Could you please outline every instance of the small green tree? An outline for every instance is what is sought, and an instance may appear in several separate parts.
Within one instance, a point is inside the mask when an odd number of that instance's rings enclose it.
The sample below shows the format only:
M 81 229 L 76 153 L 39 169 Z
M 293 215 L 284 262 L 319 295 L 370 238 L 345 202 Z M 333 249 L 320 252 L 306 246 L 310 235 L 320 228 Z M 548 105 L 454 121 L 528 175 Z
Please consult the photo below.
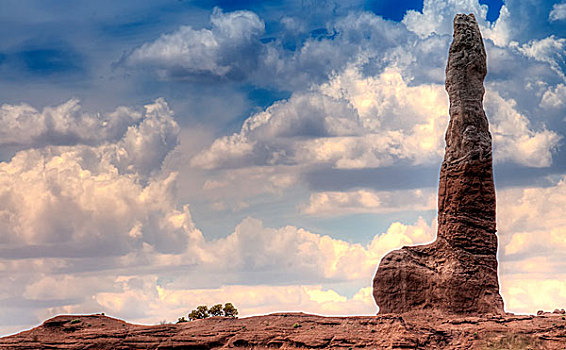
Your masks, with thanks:
M 224 316 L 229 317 L 235 318 L 238 314 L 238 310 L 236 309 L 232 303 L 226 303 L 223 308 Z
M 213 305 L 210 309 L 205 305 L 198 306 L 188 314 L 188 320 L 192 321 L 194 320 L 207 318 L 211 316 L 223 316 L 227 317 L 236 318 L 238 314 L 238 310 L 237 310 L 232 303 L 226 303 L 223 308 L 221 304 Z M 184 317 L 180 317 L 177 323 L 188 322 Z
M 217 304 L 210 307 L 209 312 L 210 316 L 223 316 L 223 313 L 222 304 Z
M 201 306 L 197 306 L 197 308 L 193 310 L 188 314 L 188 318 L 191 320 L 202 319 L 209 317 L 208 308 L 206 305 L 199 305 Z

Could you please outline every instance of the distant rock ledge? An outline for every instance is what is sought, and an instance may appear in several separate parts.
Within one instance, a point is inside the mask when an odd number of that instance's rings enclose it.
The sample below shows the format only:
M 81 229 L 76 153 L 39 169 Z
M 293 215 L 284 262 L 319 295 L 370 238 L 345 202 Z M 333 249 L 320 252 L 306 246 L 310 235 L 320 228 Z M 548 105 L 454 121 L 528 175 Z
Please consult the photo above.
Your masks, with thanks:
M 148 326 L 131 324 L 117 319 L 101 315 L 63 315 L 47 320 L 39 327 L 0 339 L 0 349 L 20 350 L 53 349 L 177 349 L 265 349 L 270 348 L 293 349 L 495 349 L 563 349 L 566 343 L 565 316 L 560 313 L 542 313 L 538 316 L 528 315 L 487 315 L 483 317 L 441 317 L 426 313 L 385 314 L 376 316 L 328 317 L 298 313 L 286 313 L 236 319 L 217 317 L 183 323 Z

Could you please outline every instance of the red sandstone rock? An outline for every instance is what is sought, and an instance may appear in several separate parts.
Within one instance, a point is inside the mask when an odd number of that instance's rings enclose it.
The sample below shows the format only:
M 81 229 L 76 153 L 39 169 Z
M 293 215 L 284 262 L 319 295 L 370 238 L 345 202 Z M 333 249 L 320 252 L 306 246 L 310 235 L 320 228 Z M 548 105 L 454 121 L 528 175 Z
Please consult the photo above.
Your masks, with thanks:
M 77 350 L 82 349 L 220 349 L 225 348 L 258 349 L 276 348 L 289 349 L 402 349 L 563 349 L 566 342 L 565 322 L 559 314 L 550 314 L 538 317 L 509 315 L 486 317 L 443 317 L 427 314 L 382 315 L 367 317 L 326 317 L 295 313 L 291 314 L 276 314 L 238 319 L 217 317 L 178 324 L 147 326 L 135 325 L 101 315 L 77 316 L 58 316 L 31 330 L 0 339 L 0 349 L 20 350 L 57 349 Z
M 416 310 L 432 310 L 443 313 L 466 314 L 500 314 L 504 312 L 502 299 L 499 293 L 496 256 L 497 248 L 495 209 L 495 193 L 492 170 L 491 138 L 488 122 L 483 109 L 484 79 L 487 72 L 485 51 L 480 31 L 473 15 L 457 14 L 454 20 L 454 35 L 446 70 L 446 87 L 450 100 L 450 120 L 446 135 L 446 148 L 440 176 L 438 202 L 438 232 L 436 241 L 427 245 L 405 247 L 387 254 L 380 263 L 373 282 L 373 296 L 382 313 L 401 313 Z

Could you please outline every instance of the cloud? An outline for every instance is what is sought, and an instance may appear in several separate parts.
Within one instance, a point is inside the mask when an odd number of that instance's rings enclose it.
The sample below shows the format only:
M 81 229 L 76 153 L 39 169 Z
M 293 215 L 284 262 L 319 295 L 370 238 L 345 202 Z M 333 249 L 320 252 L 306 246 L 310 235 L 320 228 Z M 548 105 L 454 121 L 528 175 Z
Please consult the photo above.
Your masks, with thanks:
M 566 39 L 551 35 L 551 36 L 538 40 L 532 40 L 520 46 L 515 43 L 513 46 L 524 55 L 538 61 L 548 63 L 553 70 L 564 80 L 566 80 L 566 76 L 563 68 L 566 56 L 564 52 L 566 51 Z
M 549 21 L 560 21 L 566 19 L 566 3 L 556 3 L 558 4 L 554 4 L 552 9 L 548 17 Z
M 566 85 L 562 84 L 558 84 L 555 86 L 545 91 L 540 103 L 540 107 L 546 109 L 560 109 L 566 106 Z
M 360 52 L 369 52 L 379 58 L 374 60 L 374 64 L 380 64 L 380 60 L 386 56 L 387 50 L 407 41 L 408 32 L 400 24 L 386 20 L 369 12 L 358 12 L 334 19 L 315 29 L 301 27 L 305 24 L 300 18 L 285 16 L 279 33 L 270 33 L 275 36 L 265 37 L 265 24 L 258 15 L 250 11 L 223 12 L 218 8 L 213 11 L 210 20 L 211 24 L 210 29 L 205 28 L 197 30 L 189 26 L 182 26 L 172 33 L 163 35 L 155 41 L 146 43 L 125 55 L 118 63 L 125 67 L 138 70 L 141 75 L 147 72 L 155 74 L 161 79 L 181 79 L 210 82 L 211 78 L 220 81 L 233 81 L 250 82 L 257 86 L 276 88 L 289 91 L 304 90 L 314 83 L 324 82 L 333 71 L 342 69 L 345 65 L 354 60 Z
M 323 192 L 315 192 L 310 195 L 309 203 L 301 208 L 302 213 L 310 215 L 331 216 L 347 215 L 354 213 L 386 213 L 404 211 L 421 211 L 432 210 L 436 208 L 436 194 L 429 189 L 418 189 L 416 190 L 386 191 L 380 191 L 360 190 L 344 192 L 335 191 Z
M 177 210 L 175 200 L 175 173 L 157 174 L 167 153 L 177 144 L 178 127 L 164 100 L 159 99 L 154 103 L 146 106 L 146 111 L 138 125 L 129 126 L 122 137 L 114 143 L 107 143 L 97 146 L 78 145 L 72 146 L 48 146 L 44 148 L 21 150 L 8 162 L 0 162 L 0 222 L 4 253 L 16 257 L 21 254 L 25 256 L 98 256 L 124 254 L 145 243 L 155 246 L 158 250 L 173 251 L 185 246 L 188 239 L 184 226 L 189 219 L 188 209 Z M 43 113 L 47 115 L 67 115 L 50 111 L 67 110 L 70 106 L 76 109 L 76 104 L 72 102 Z
M 564 276 L 566 256 L 566 211 L 566 179 L 562 176 L 546 187 L 511 188 L 498 192 L 498 234 L 500 238 L 500 261 L 501 283 L 507 309 L 517 312 L 532 313 L 539 309 L 552 310 L 566 303 Z
M 134 171 L 140 174 L 144 174 L 149 175 L 157 172 L 161 169 L 161 165 L 166 156 L 177 146 L 180 128 L 173 118 L 173 113 L 163 98 L 159 98 L 154 103 L 145 106 L 146 111 L 145 116 L 141 123 L 135 127 L 129 127 L 126 132 L 116 145 L 113 162 L 118 168 L 129 172 Z
M 504 232 L 509 240 L 503 246 L 505 253 L 509 248 L 509 255 L 529 251 L 534 254 L 542 251 L 530 250 L 530 245 L 539 245 L 557 253 L 564 250 L 566 242 L 562 238 L 562 229 L 566 223 L 564 205 L 566 201 L 566 178 L 562 177 L 554 181 L 550 187 L 537 187 L 513 188 L 502 191 L 498 194 L 498 212 L 502 218 L 499 225 L 499 231 Z
M 387 20 L 368 12 L 350 12 L 347 16 L 329 19 L 323 28 L 316 29 L 323 34 L 312 32 L 310 37 L 299 36 L 294 44 L 297 48 L 293 50 L 286 49 L 284 40 L 275 40 L 266 44 L 266 50 L 260 61 L 260 65 L 256 74 L 251 77 L 254 84 L 273 86 L 286 90 L 299 91 L 308 89 L 311 85 L 324 83 L 333 72 L 341 71 L 350 64 L 356 62 L 360 56 L 371 57 L 371 61 L 365 66 L 371 71 L 382 68 L 397 57 L 390 57 L 390 51 L 403 44 L 414 45 L 414 39 L 408 31 L 400 24 Z M 290 34 L 286 31 L 283 35 Z
M 487 13 L 487 5 L 480 5 L 478 1 L 474 0 L 450 0 L 446 1 L 430 0 L 424 0 L 422 12 L 411 10 L 407 11 L 402 21 L 408 29 L 416 33 L 422 38 L 426 37 L 434 33 L 439 34 L 452 34 L 452 24 L 455 14 L 460 13 L 475 13 L 477 21 L 481 24 L 485 24 L 485 20 Z
M 432 229 L 421 218 L 414 226 L 395 223 L 384 233 L 375 237 L 373 241 L 366 246 L 350 243 L 327 236 L 323 236 L 292 226 L 287 226 L 277 229 L 267 228 L 257 219 L 247 218 L 238 225 L 233 233 L 225 238 L 211 243 L 211 250 L 217 258 L 213 260 L 215 269 L 232 270 L 236 273 L 244 273 L 271 271 L 277 275 L 284 274 L 287 279 L 302 278 L 309 281 L 337 280 L 346 281 L 368 278 L 383 255 L 395 247 L 400 242 L 415 243 L 430 240 L 432 236 Z
M 392 164 L 395 159 L 409 159 L 417 163 L 439 158 L 441 153 L 441 138 L 446 120 L 445 111 L 440 108 L 447 103 L 442 87 L 430 85 L 409 88 L 398 70 L 392 69 L 387 70 L 376 78 L 363 78 L 357 67 L 351 67 L 342 74 L 335 76 L 330 82 L 314 89 L 310 92 L 294 94 L 289 100 L 277 102 L 263 112 L 253 115 L 245 121 L 239 133 L 217 139 L 209 149 L 194 157 L 191 164 L 204 168 L 286 164 L 290 165 L 305 164 L 326 164 L 338 168 L 359 168 Z
M 513 18 L 507 6 L 503 5 L 501 7 L 499 16 L 495 22 L 481 27 L 482 36 L 486 39 L 492 40 L 494 44 L 498 46 L 503 47 L 508 45 L 510 41 L 513 24 Z
M 122 58 L 122 63 L 129 67 L 150 68 L 155 70 L 161 78 L 187 79 L 205 76 L 220 78 L 242 79 L 247 73 L 256 66 L 258 54 L 261 48 L 260 36 L 265 32 L 265 24 L 255 13 L 248 11 L 238 11 L 227 13 L 222 12 L 219 8 L 215 8 L 210 18 L 211 28 L 196 30 L 189 26 L 183 26 L 173 33 L 163 35 L 153 42 L 144 44 Z
M 261 165 L 321 165 L 341 169 L 349 169 L 387 166 L 404 160 L 416 165 L 440 161 L 443 153 L 443 137 L 447 121 L 448 102 L 444 87 L 438 84 L 409 85 L 398 68 L 388 68 L 376 77 L 362 77 L 360 65 L 351 65 L 342 72 L 333 76 L 328 83 L 315 87 L 310 92 L 293 94 L 290 99 L 277 102 L 264 111 L 251 116 L 244 123 L 240 132 L 216 139 L 209 148 L 192 158 L 191 165 L 206 169 L 256 166 Z M 552 162 L 552 152 L 560 138 L 555 132 L 546 130 L 537 131 L 533 130 L 528 119 L 517 111 L 515 100 L 502 98 L 497 91 L 489 90 L 486 96 L 486 110 L 491 120 L 494 136 L 496 161 L 510 161 L 533 167 L 549 166 Z
M 2 300 L 11 300 L 11 307 L 21 308 L 26 302 L 46 306 L 32 308 L 33 320 L 22 320 L 18 316 L 17 322 L 36 322 L 61 313 L 75 313 L 102 312 L 137 322 L 154 323 L 165 318 L 172 321 L 181 316 L 197 305 L 230 302 L 238 306 L 241 316 L 289 310 L 337 315 L 375 314 L 375 307 L 368 284 L 381 257 L 389 251 L 402 245 L 422 243 L 432 240 L 435 230 L 420 218 L 413 226 L 394 222 L 385 233 L 379 234 L 367 245 L 355 244 L 317 234 L 292 226 L 276 228 L 264 227 L 260 220 L 249 218 L 242 221 L 229 236 L 215 241 L 205 241 L 193 224 L 185 207 L 185 216 L 179 213 L 166 217 L 170 223 L 184 223 L 184 231 L 194 238 L 181 252 L 161 252 L 147 243 L 119 259 L 110 260 L 103 269 L 98 268 L 86 273 L 73 272 L 77 267 L 90 261 L 88 255 L 72 260 L 53 258 L 46 259 L 0 260 L 2 264 L 11 265 L 19 271 L 8 289 L 0 289 Z M 349 297 L 324 283 L 340 284 L 358 292 Z
M 187 315 L 190 310 L 198 305 L 213 305 L 219 303 L 231 302 L 237 307 L 240 316 L 251 316 L 282 311 L 287 312 L 296 311 L 327 315 L 371 315 L 376 313 L 376 307 L 373 301 L 370 288 L 361 288 L 351 297 L 343 296 L 335 290 L 316 285 L 271 286 L 267 285 L 250 286 L 240 285 L 224 286 L 214 289 L 197 289 L 171 290 L 153 285 L 144 288 L 130 289 L 124 292 L 102 293 L 96 295 L 96 299 L 105 310 L 115 310 L 113 315 L 131 319 L 141 304 L 146 305 L 143 316 L 137 317 L 138 322 L 155 323 L 159 320 L 175 321 L 179 317 Z
M 493 119 L 490 128 L 493 137 L 494 151 L 496 161 L 501 161 L 510 160 L 518 164 L 533 167 L 549 167 L 552 163 L 552 153 L 557 147 L 561 136 L 555 132 L 544 129 L 537 131 L 532 130 L 529 119 L 516 111 L 516 102 L 512 99 L 504 99 L 496 91 L 486 93 L 485 102 L 485 107 L 488 114 Z
M 142 118 L 142 114 L 126 107 L 119 107 L 113 112 L 102 114 L 91 114 L 83 112 L 78 99 L 73 99 L 54 107 L 45 107 L 41 112 L 26 104 L 14 105 L 6 104 L 0 105 L 0 145 L 7 146 L 14 146 L 18 149 L 33 147 L 41 147 L 47 145 L 98 144 L 107 141 L 115 141 L 123 135 L 129 126 L 133 125 Z
M 538 310 L 552 311 L 557 308 L 563 308 L 566 297 L 566 288 L 565 275 L 557 275 L 552 278 L 533 278 L 529 275 L 525 275 L 517 274 L 518 275 L 502 276 L 501 281 L 503 295 L 505 296 L 506 309 L 519 313 L 533 314 Z
M 240 203 L 243 197 L 254 197 L 263 194 L 281 195 L 285 191 L 300 183 L 299 174 L 293 167 L 279 166 L 268 167 L 260 166 L 253 166 L 239 169 L 230 169 L 215 171 L 204 181 L 202 188 L 206 193 L 207 198 L 217 201 L 235 199 Z M 235 182 L 239 185 L 236 187 L 232 186 Z

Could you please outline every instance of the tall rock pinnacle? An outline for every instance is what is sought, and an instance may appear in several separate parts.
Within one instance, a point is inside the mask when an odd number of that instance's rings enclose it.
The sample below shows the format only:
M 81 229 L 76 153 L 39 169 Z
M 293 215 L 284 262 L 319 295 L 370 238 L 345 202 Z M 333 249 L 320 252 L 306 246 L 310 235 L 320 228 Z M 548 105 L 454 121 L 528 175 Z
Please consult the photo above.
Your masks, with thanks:
M 438 202 L 438 227 L 437 240 L 427 245 L 404 247 L 387 254 L 380 263 L 373 282 L 373 296 L 382 313 L 399 313 L 420 310 L 430 310 L 444 313 L 467 314 L 503 313 L 503 301 L 499 293 L 496 256 L 497 246 L 495 211 L 495 191 L 493 179 L 491 141 L 488 121 L 483 109 L 484 79 L 487 72 L 485 51 L 480 31 L 474 15 L 457 14 L 454 19 L 454 33 L 446 69 L 446 87 L 450 100 L 450 119 L 446 135 L 445 155 L 440 174 Z

